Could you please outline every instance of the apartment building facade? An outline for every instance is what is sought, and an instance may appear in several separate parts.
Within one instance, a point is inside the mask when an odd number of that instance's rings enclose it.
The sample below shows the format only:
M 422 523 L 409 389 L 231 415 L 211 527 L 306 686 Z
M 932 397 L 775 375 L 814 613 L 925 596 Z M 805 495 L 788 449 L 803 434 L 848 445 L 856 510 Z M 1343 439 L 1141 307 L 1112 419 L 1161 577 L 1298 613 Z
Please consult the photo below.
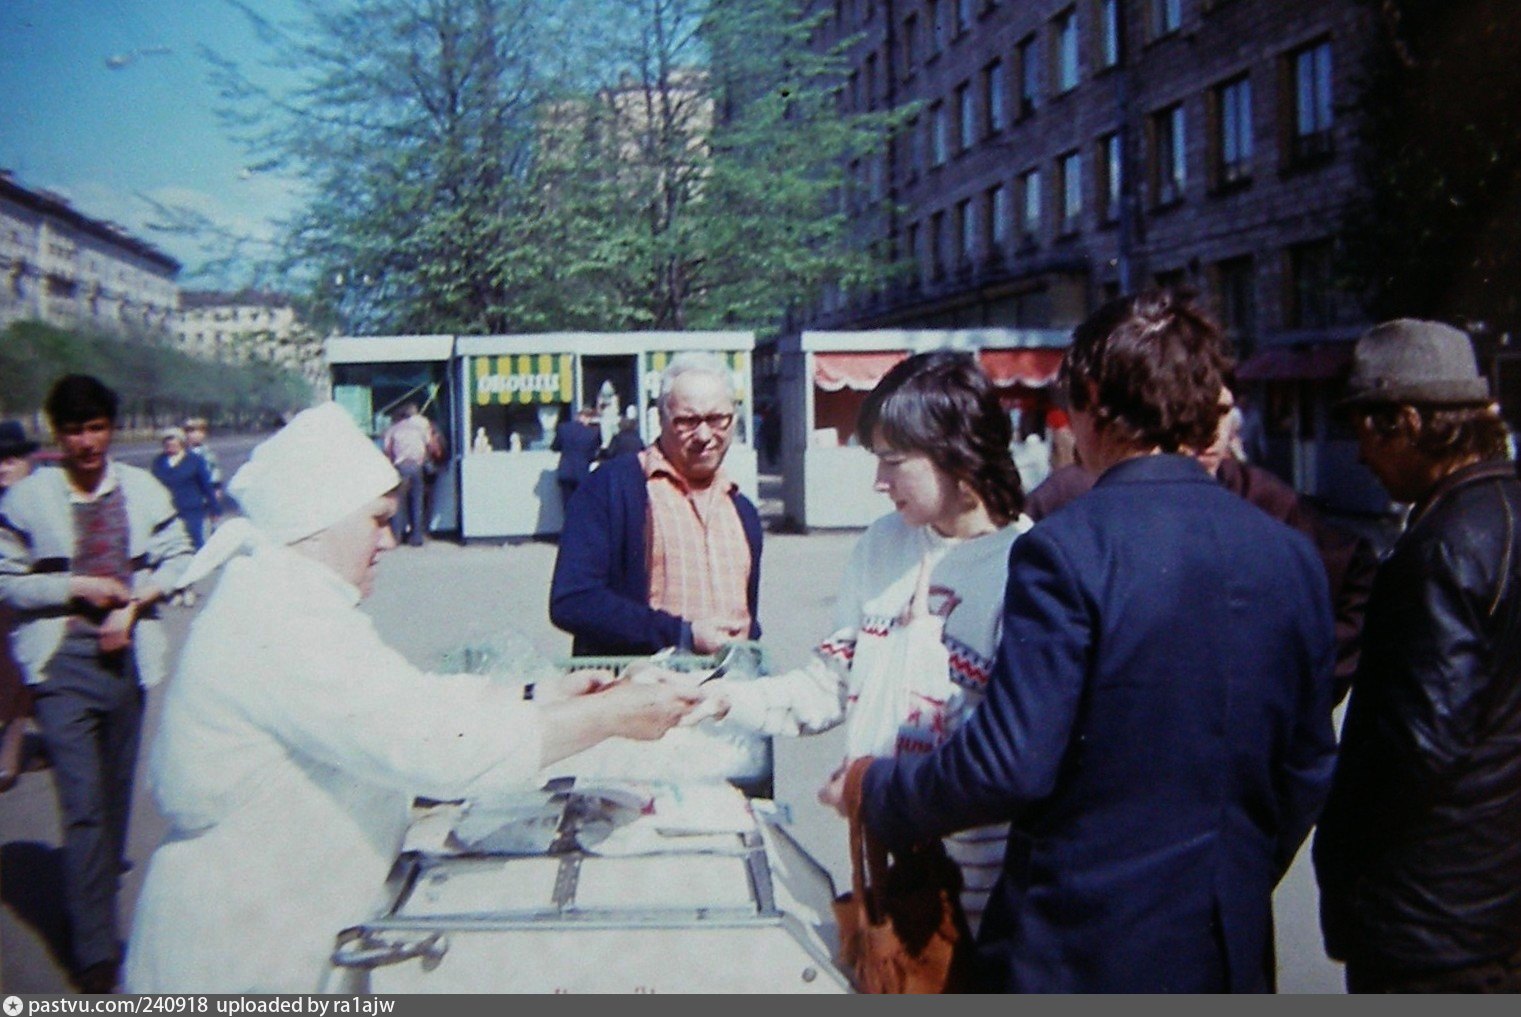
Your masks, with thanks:
M 184 291 L 180 297 L 180 305 L 171 326 L 182 350 L 201 359 L 234 364 L 264 363 L 296 374 L 312 385 L 316 393 L 330 390 L 330 370 L 326 357 L 324 338 L 302 321 L 292 301 L 284 295 L 268 291 L 248 289 L 233 292 L 211 291 Z
M 1302 490 L 1351 507 L 1373 508 L 1379 500 L 1329 405 L 1351 341 L 1366 324 L 1359 309 L 1332 284 L 1338 231 L 1359 184 L 1356 166 L 1358 81 L 1374 26 L 1368 5 L 1352 0 L 830 0 L 812 6 L 823 17 L 813 39 L 817 48 L 844 47 L 849 72 L 839 98 L 843 110 L 911 109 L 908 128 L 877 157 L 850 165 L 843 203 L 860 243 L 878 244 L 898 270 L 893 281 L 870 293 L 828 294 L 808 327 L 828 329 L 899 327 L 1071 327 L 1106 298 L 1153 283 L 1191 285 L 1203 295 L 1230 331 L 1247 385 L 1262 406 L 1275 467 Z
M 24 186 L 8 171 L 0 170 L 0 328 L 16 320 L 36 320 L 63 327 L 82 326 L 118 333 L 159 334 L 166 331 L 178 301 L 179 262 L 112 223 L 85 215 L 59 195 Z

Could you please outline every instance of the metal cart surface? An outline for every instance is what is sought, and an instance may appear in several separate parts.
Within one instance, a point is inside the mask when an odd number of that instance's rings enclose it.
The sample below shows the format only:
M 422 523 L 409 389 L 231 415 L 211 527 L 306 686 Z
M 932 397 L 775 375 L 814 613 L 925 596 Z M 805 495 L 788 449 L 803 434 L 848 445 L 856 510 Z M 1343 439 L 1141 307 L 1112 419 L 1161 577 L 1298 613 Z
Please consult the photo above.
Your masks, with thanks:
M 327 991 L 350 993 L 773 993 L 842 993 L 851 987 L 836 963 L 831 876 L 787 832 L 775 807 L 722 782 L 671 784 L 563 780 L 481 811 L 464 802 L 421 805 L 386 886 L 387 905 L 377 918 L 339 933 Z

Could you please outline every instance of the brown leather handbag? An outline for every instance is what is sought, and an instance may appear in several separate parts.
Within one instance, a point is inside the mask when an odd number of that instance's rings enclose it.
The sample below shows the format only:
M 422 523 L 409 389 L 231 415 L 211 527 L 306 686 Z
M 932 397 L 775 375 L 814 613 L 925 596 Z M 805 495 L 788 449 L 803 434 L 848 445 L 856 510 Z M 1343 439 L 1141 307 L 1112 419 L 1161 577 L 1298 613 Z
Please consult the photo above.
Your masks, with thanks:
M 862 781 L 871 757 L 853 760 L 845 778 L 843 799 L 849 816 L 852 889 L 832 903 L 840 937 L 840 964 L 852 974 L 857 990 L 866 993 L 941 993 L 965 991 L 969 985 L 973 946 L 971 933 L 960 903 L 962 881 L 959 867 L 948 857 L 940 840 L 930 841 L 906 853 L 895 853 L 889 864 L 889 852 L 866 828 L 861 817 Z

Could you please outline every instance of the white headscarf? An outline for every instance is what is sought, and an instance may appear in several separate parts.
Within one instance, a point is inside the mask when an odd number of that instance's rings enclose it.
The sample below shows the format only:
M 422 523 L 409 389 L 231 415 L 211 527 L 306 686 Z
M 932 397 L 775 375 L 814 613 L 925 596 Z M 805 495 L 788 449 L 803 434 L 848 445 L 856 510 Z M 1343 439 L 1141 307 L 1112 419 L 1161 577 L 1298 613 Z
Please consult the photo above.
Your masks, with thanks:
M 398 486 L 401 478 L 391 463 L 338 404 L 330 402 L 298 413 L 284 428 L 254 448 L 247 463 L 234 474 L 226 488 L 244 515 L 220 526 L 192 560 L 175 587 L 182 588 L 209 574 L 236 554 L 261 546 L 291 544 L 325 529 Z

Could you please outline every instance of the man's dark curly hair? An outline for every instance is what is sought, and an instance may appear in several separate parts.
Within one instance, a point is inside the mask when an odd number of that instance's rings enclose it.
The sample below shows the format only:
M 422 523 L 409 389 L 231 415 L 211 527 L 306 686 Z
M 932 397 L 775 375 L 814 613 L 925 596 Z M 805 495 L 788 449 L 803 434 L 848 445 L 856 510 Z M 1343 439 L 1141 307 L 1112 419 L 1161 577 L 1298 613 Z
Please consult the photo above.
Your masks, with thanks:
M 1097 427 L 1133 448 L 1171 452 L 1204 449 L 1212 443 L 1220 414 L 1219 395 L 1230 365 L 1220 327 L 1194 303 L 1193 293 L 1186 289 L 1156 289 L 1118 298 L 1102 306 L 1074 330 L 1073 341 L 1063 361 L 1061 379 L 1074 409 L 1091 413 Z
M 947 474 L 968 484 L 982 500 L 993 520 L 1001 525 L 1017 518 L 1023 510 L 1024 494 L 1010 449 L 1013 438 L 1012 421 L 1001 405 L 994 385 L 970 353 L 941 350 L 917 354 L 894 366 L 867 397 L 858 418 L 857 435 L 861 445 L 871 449 L 878 433 L 887 446 L 898 451 L 922 453 Z

